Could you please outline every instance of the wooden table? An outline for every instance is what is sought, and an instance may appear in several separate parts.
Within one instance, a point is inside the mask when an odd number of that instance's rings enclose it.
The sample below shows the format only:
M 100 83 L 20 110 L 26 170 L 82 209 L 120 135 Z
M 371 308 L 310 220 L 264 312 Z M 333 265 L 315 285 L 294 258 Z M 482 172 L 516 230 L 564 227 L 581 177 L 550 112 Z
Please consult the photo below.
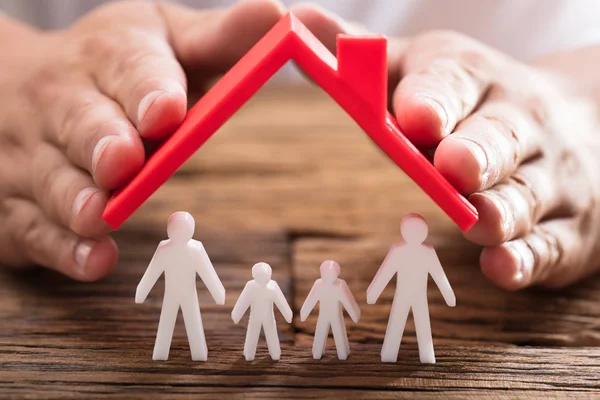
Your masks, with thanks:
M 42 270 L 25 273 L 0 271 L 0 397 L 79 398 L 102 395 L 107 398 L 310 398 L 315 396 L 358 399 L 417 398 L 587 398 L 600 397 L 600 282 L 597 276 L 561 292 L 535 290 L 507 293 L 488 283 L 478 269 L 479 248 L 465 241 L 453 223 L 409 180 L 327 96 L 315 88 L 270 89 L 262 90 L 114 235 L 121 249 L 120 264 L 111 276 L 100 282 L 85 285 Z M 227 290 L 226 306 L 217 306 L 201 283 L 199 296 L 209 349 L 209 362 L 191 362 L 182 321 L 178 321 L 169 362 L 153 362 L 151 358 L 164 286 L 159 282 L 143 305 L 133 304 L 135 289 L 159 241 L 165 238 L 167 217 L 176 210 L 187 210 L 197 218 L 196 238 L 203 242 Z M 434 244 L 458 299 L 456 308 L 447 307 L 433 282 L 429 286 L 430 312 L 437 359 L 436 365 L 420 365 L 412 320 L 407 326 L 398 364 L 382 364 L 378 359 L 393 294 L 392 283 L 375 306 L 366 304 L 365 291 L 391 244 L 399 239 L 399 220 L 408 212 L 421 213 L 430 224 L 429 242 Z M 338 361 L 331 344 L 322 360 L 312 360 L 310 347 L 317 313 L 302 324 L 297 314 L 318 272 L 319 263 L 329 258 L 340 261 L 343 278 L 348 282 L 363 311 L 359 324 L 347 323 L 352 355 L 347 361 Z M 269 360 L 263 340 L 254 362 L 244 362 L 242 351 L 247 317 L 234 326 L 229 314 L 245 282 L 250 279 L 251 266 L 257 261 L 269 262 L 295 313 L 293 324 L 287 324 L 277 315 L 283 352 L 280 363 Z

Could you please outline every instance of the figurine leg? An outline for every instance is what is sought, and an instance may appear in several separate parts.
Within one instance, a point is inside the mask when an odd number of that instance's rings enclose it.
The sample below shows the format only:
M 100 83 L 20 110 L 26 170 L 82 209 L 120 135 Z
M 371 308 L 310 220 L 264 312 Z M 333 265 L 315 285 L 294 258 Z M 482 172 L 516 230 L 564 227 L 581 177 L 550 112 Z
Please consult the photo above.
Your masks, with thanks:
M 349 346 L 345 324 L 345 322 L 341 314 L 332 320 L 331 326 L 334 340 L 337 352 L 338 359 L 343 360 L 347 360 L 349 353 Z
M 281 352 L 279 339 L 276 324 L 274 316 L 272 319 L 269 319 L 263 323 L 263 327 L 267 343 L 268 349 L 270 355 L 273 360 L 280 360 Z
M 430 321 L 427 298 L 423 298 L 413 304 L 413 314 L 420 358 L 421 363 L 435 363 L 435 358 L 432 338 Z
M 381 353 L 382 362 L 397 362 L 398 354 L 403 333 L 410 308 L 410 305 L 404 300 L 397 302 L 395 297 L 393 302 L 382 348 Z
M 329 323 L 326 319 L 319 316 L 315 330 L 313 345 L 312 349 L 313 359 L 321 359 L 324 352 L 329 331 Z
M 197 298 L 195 297 L 186 303 L 182 304 L 182 312 L 188 338 L 192 359 L 195 361 L 206 361 L 208 351 L 204 333 L 200 310 Z
M 158 328 L 153 354 L 153 360 L 168 360 L 169 350 L 171 345 L 172 337 L 177 316 L 179 309 L 179 304 L 175 301 L 165 296 L 163 302 Z
M 261 328 L 261 322 L 251 314 L 249 320 L 245 342 L 244 349 L 244 354 L 246 361 L 250 361 L 254 360 Z

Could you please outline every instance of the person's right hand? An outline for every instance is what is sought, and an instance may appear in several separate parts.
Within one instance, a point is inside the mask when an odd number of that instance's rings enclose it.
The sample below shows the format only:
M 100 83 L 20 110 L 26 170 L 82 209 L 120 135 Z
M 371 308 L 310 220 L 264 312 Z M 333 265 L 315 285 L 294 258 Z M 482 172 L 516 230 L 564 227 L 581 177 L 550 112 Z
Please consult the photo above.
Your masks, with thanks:
M 228 69 L 256 43 L 282 16 L 283 8 L 274 0 L 246 0 L 226 9 L 192 10 L 176 4 L 133 1 L 111 3 L 92 12 L 64 31 L 38 32 L 0 16 L 0 50 L 2 65 L 0 76 L 0 218 L 0 263 L 15 266 L 38 264 L 57 270 L 75 279 L 86 281 L 99 279 L 111 271 L 116 263 L 118 249 L 108 234 L 110 229 L 101 217 L 108 198 L 108 191 L 126 183 L 143 166 L 145 155 L 142 140 L 160 140 L 174 131 L 186 114 L 188 81 L 202 84 Z

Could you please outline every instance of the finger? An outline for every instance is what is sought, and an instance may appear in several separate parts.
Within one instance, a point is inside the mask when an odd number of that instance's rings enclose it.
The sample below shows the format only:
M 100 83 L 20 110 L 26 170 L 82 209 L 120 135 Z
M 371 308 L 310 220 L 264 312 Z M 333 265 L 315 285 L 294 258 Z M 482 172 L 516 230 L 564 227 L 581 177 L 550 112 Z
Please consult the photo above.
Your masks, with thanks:
M 331 51 L 335 54 L 336 48 L 336 36 L 341 33 L 359 35 L 368 33 L 367 28 L 355 22 L 350 22 L 345 20 L 340 16 L 315 3 L 297 3 L 289 8 L 299 20 L 303 22 L 306 27 Z
M 285 10 L 282 4 L 274 0 L 248 0 L 239 2 L 227 8 L 207 10 L 194 10 L 176 3 L 162 2 L 158 3 L 158 7 L 166 22 L 171 44 L 177 57 L 185 68 L 206 70 L 216 72 L 222 72 L 228 69 L 244 55 L 283 16 Z
M 494 72 L 500 62 L 492 51 L 477 43 L 460 36 L 446 33 L 428 35 L 415 39 L 407 51 L 402 64 L 402 79 L 395 91 L 393 99 L 393 107 L 399 124 L 406 136 L 420 148 L 433 148 L 445 137 L 451 133 L 459 122 L 471 114 L 487 91 Z
M 103 39 L 96 39 L 96 49 L 93 57 L 92 74 L 100 90 L 121 105 L 141 136 L 149 140 L 157 140 L 163 138 L 173 132 L 184 118 L 187 108 L 186 79 L 183 71 L 166 40 L 165 34 L 162 30 L 140 32 L 118 35 L 108 35 Z
M 23 199 L 11 201 L 8 206 L 11 210 L 8 223 L 15 228 L 11 232 L 11 242 L 22 256 L 21 262 L 32 262 L 55 270 L 74 279 L 85 281 L 93 281 L 104 277 L 114 268 L 118 254 L 118 250 L 113 240 L 108 237 L 95 240 L 81 238 L 70 231 L 57 225 L 45 217 L 43 213 L 35 204 Z
M 46 145 L 40 149 L 32 161 L 32 168 L 31 197 L 51 220 L 58 224 L 69 228 L 78 235 L 88 237 L 104 237 L 110 232 L 110 228 L 102 218 L 102 213 L 108 200 L 108 192 L 96 187 L 89 174 L 77 168 L 73 167 L 58 149 L 50 145 Z
M 509 179 L 485 191 L 471 195 L 468 200 L 477 208 L 480 218 L 464 236 L 475 243 L 486 246 L 498 245 L 507 241 L 527 235 L 539 221 L 554 215 L 567 213 L 569 205 L 565 201 L 565 195 L 558 189 L 557 176 L 543 159 L 524 165 Z
M 47 135 L 50 142 L 63 149 L 69 160 L 74 164 L 89 171 L 98 186 L 105 189 L 113 189 L 121 186 L 131 179 L 143 165 L 145 156 L 143 144 L 138 134 L 119 105 L 99 92 L 96 88 L 89 86 L 80 88 L 65 90 L 61 96 L 56 96 L 59 100 L 49 107 L 48 114 L 50 125 Z
M 542 146 L 543 135 L 537 122 L 530 116 L 517 107 L 506 102 L 492 102 L 482 106 L 481 109 L 461 123 L 453 134 L 442 141 L 437 148 L 434 158 L 434 164 L 444 177 L 463 194 L 468 194 L 487 189 L 511 175 L 525 161 L 540 154 Z
M 559 287 L 568 285 L 590 272 L 584 268 L 572 268 L 576 266 L 585 266 L 583 262 L 588 255 L 582 251 L 584 240 L 579 233 L 576 219 L 554 219 L 538 225 L 531 233 L 524 237 L 498 246 L 485 248 L 482 252 L 480 262 L 483 273 L 492 281 L 501 287 L 510 290 L 515 290 L 538 284 L 550 287 Z
M 354 22 L 349 22 L 337 15 L 314 3 L 298 3 L 289 8 L 294 13 L 299 20 L 303 22 L 306 26 L 333 54 L 336 54 L 336 38 L 338 34 L 343 33 L 358 35 L 368 34 L 366 27 Z M 390 87 L 395 88 L 400 79 L 401 66 L 405 52 L 408 46 L 408 40 L 404 38 L 389 38 L 387 51 L 388 63 L 388 78 Z

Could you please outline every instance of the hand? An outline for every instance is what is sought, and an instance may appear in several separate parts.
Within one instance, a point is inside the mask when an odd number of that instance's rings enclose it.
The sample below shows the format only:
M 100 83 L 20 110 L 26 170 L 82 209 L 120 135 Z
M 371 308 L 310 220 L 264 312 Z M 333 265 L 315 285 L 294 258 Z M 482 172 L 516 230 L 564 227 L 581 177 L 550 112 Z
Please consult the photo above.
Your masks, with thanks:
M 551 287 L 565 286 L 597 270 L 600 266 L 600 126 L 596 114 L 599 105 L 600 81 L 591 70 L 580 73 L 586 64 L 597 72 L 598 49 L 581 49 L 594 53 L 593 63 L 578 60 L 582 52 L 546 58 L 530 65 L 524 64 L 467 37 L 453 32 L 429 32 L 413 38 L 390 39 L 388 50 L 390 81 L 393 96 L 392 107 L 402 130 L 411 141 L 422 148 L 435 148 L 434 165 L 478 209 L 480 220 L 464 235 L 474 243 L 484 246 L 480 262 L 483 273 L 497 285 L 512 290 L 536 284 Z M 321 9 L 303 5 L 293 11 L 333 51 L 335 33 L 357 29 Z M 369 305 L 376 300 L 367 296 Z
M 110 3 L 85 16 L 66 31 L 38 32 L 0 15 L 0 52 L 3 58 L 0 73 L 0 203 L 0 263 L 15 266 L 38 264 L 57 270 L 77 280 L 96 280 L 108 274 L 117 262 L 117 246 L 108 236 L 110 229 L 101 218 L 110 190 L 125 184 L 141 167 L 145 158 L 143 140 L 160 140 L 169 135 L 181 122 L 186 112 L 188 82 L 201 85 L 228 69 L 279 20 L 283 12 L 278 2 L 267 0 L 249 0 L 225 9 L 195 11 L 175 4 L 134 1 Z

